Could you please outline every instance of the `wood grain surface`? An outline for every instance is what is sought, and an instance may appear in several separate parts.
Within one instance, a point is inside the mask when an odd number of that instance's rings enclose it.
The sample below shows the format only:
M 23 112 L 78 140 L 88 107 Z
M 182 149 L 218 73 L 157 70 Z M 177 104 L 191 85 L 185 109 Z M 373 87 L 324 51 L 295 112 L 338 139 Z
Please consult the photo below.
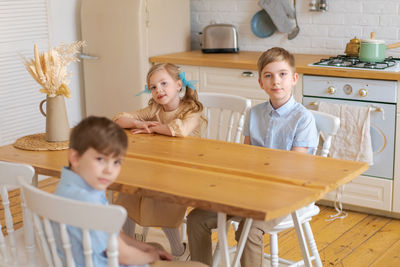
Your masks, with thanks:
M 120 174 L 112 188 L 114 190 L 132 193 L 139 192 L 144 195 L 163 200 L 189 206 L 262 220 L 267 220 L 282 216 L 321 198 L 325 193 L 349 181 L 364 172 L 369 166 L 364 163 L 318 157 L 301 153 L 292 152 L 190 137 L 179 138 L 156 135 L 133 135 L 129 134 L 129 148 Z M 68 165 L 67 158 L 67 151 L 30 151 L 18 149 L 10 145 L 0 147 L 0 160 L 25 163 L 33 166 L 38 174 L 50 175 L 59 177 L 61 168 Z

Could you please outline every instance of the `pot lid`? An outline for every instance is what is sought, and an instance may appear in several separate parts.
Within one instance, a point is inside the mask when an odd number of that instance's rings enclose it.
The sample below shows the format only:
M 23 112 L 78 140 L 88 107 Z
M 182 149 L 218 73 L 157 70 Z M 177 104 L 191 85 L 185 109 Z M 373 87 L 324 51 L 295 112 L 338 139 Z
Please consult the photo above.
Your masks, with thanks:
M 265 38 L 271 36 L 276 30 L 277 29 L 267 12 L 264 10 L 259 10 L 253 17 L 251 21 L 251 29 L 254 34 L 258 37 L 261 38 Z
M 352 39 L 351 39 L 349 43 L 354 44 L 360 44 L 360 40 L 355 37 Z
M 362 38 L 361 43 L 365 43 L 380 44 L 385 44 L 385 41 L 384 40 L 370 39 L 363 39 Z

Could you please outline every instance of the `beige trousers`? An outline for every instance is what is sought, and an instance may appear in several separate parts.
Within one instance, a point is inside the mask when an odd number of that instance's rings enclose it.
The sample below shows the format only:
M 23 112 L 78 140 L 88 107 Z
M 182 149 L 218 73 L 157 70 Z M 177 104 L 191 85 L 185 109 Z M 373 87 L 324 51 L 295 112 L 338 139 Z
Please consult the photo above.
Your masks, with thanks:
M 135 194 L 119 193 L 114 204 L 123 206 L 127 211 L 129 219 L 130 218 L 135 222 L 142 226 L 151 227 L 161 227 L 176 228 L 180 226 L 183 220 L 184 216 L 186 212 L 186 207 L 176 204 L 158 200 L 153 199 L 149 197 L 144 197 L 139 194 Z
M 202 262 L 210 266 L 212 263 L 212 251 L 211 230 L 217 228 L 217 214 L 214 212 L 195 209 L 190 212 L 187 218 L 187 227 L 189 247 L 192 260 Z M 241 260 L 241 267 L 261 267 L 265 266 L 264 255 L 264 248 L 263 235 L 272 225 L 278 223 L 275 221 L 269 221 L 267 222 L 254 220 L 247 239 Z M 238 230 L 235 234 L 235 238 L 238 242 L 244 224 L 244 220 L 241 220 Z

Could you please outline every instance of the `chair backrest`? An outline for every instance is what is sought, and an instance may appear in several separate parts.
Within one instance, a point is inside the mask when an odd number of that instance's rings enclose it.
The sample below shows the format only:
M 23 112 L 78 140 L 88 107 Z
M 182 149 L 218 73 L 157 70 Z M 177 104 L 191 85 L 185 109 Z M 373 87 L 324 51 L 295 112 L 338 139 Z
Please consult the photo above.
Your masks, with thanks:
M 75 266 L 74 260 L 72 255 L 71 246 L 66 226 L 72 226 L 82 229 L 82 239 L 83 254 L 85 258 L 85 267 L 93 267 L 92 252 L 92 245 L 89 230 L 103 231 L 109 234 L 109 239 L 107 247 L 108 266 L 118 267 L 118 250 L 117 237 L 126 218 L 126 211 L 123 207 L 115 205 L 103 205 L 83 202 L 60 197 L 43 191 L 29 184 L 24 179 L 19 179 L 22 191 L 27 208 L 32 213 L 35 232 L 39 241 L 40 247 L 48 266 L 63 266 L 57 252 L 54 234 L 50 221 L 59 223 L 61 239 L 67 266 Z
M 321 149 L 316 148 L 312 151 L 314 155 L 317 154 L 317 151 L 320 150 L 318 154 L 321 156 L 325 157 L 328 155 L 331 144 L 332 135 L 333 137 L 337 132 L 340 126 L 340 120 L 338 117 L 325 113 L 313 110 L 310 110 L 313 115 L 315 119 L 317 129 L 320 134 L 320 139 L 322 139 L 323 140 Z
M 240 143 L 246 114 L 252 105 L 250 99 L 238 96 L 218 93 L 205 93 L 199 92 L 199 100 L 203 105 L 205 109 L 205 113 L 208 121 L 208 125 L 205 138 L 212 139 L 222 140 L 230 142 Z
M 8 245 L 1 230 L 0 233 L 0 262 L 9 266 L 17 265 L 20 263 L 17 253 L 17 245 L 23 246 L 22 244 L 17 244 L 13 224 L 12 214 L 10 208 L 10 203 L 8 191 L 10 185 L 13 190 L 19 187 L 17 178 L 21 177 L 31 183 L 35 172 L 32 166 L 24 164 L 19 164 L 0 161 L 0 191 L 4 214 L 8 243 Z M 27 214 L 22 201 L 21 202 L 23 213 L 25 244 L 24 244 L 27 255 L 30 261 L 34 259 L 34 240 L 31 221 Z M 2 228 L 1 223 L 0 228 Z

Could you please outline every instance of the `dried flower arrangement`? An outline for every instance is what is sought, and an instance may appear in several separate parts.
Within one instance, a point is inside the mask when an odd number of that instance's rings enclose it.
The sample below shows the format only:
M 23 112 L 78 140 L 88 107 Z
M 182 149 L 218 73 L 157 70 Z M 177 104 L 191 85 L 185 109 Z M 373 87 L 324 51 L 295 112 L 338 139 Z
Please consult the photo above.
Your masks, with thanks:
M 54 97 L 58 95 L 63 95 L 69 98 L 70 96 L 70 89 L 68 88 L 69 80 L 71 73 L 67 72 L 67 66 L 72 62 L 78 62 L 79 60 L 76 54 L 79 53 L 81 47 L 85 46 L 85 41 L 76 41 L 69 45 L 63 43 L 58 47 L 51 48 L 48 52 L 39 53 L 36 44 L 34 44 L 34 58 L 29 60 L 28 60 L 23 57 L 24 63 L 26 68 L 36 82 L 37 82 L 43 87 L 39 92 L 45 93 L 50 97 Z

